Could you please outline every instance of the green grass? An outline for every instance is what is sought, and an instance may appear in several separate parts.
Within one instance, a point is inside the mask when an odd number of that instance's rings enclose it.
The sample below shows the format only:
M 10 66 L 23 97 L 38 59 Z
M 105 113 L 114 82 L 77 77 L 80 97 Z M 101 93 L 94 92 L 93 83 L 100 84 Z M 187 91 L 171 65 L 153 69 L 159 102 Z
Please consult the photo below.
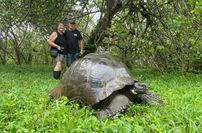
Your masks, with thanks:
M 76 103 L 70 101 L 66 98 L 60 101 L 52 101 L 51 103 L 48 93 L 53 87 L 57 85 L 59 81 L 54 80 L 52 77 L 52 66 L 38 66 L 24 65 L 20 66 L 10 65 L 0 65 L 0 132 L 20 132 L 18 133 L 27 132 L 50 132 L 54 133 L 61 132 L 87 132 L 85 133 L 94 132 L 108 132 L 106 133 L 116 132 L 159 133 L 163 132 L 168 133 L 198 133 L 202 132 L 202 75 L 196 75 L 188 73 L 171 72 L 162 74 L 153 70 L 137 69 L 131 70 L 135 77 L 141 81 L 148 83 L 152 92 L 159 96 L 165 103 L 165 107 L 157 107 L 159 106 L 152 107 L 144 105 L 133 105 L 128 109 L 124 115 L 122 114 L 116 116 L 112 119 L 106 119 L 98 120 L 94 115 L 96 112 L 89 107 L 81 107 Z

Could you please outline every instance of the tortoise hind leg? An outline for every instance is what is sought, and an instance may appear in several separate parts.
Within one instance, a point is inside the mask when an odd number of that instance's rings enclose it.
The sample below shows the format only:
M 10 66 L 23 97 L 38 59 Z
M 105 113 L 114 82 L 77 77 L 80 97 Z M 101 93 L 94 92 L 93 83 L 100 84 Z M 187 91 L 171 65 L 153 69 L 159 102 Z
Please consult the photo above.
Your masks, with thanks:
M 114 96 L 107 107 L 106 108 L 106 109 L 101 111 L 97 113 L 97 117 L 99 118 L 108 117 L 112 117 L 118 113 L 120 113 L 124 111 L 126 108 L 127 110 L 128 105 L 132 103 L 130 99 L 126 96 L 122 94 L 118 94 Z
M 62 87 L 58 86 L 56 87 L 49 92 L 49 96 L 50 96 L 55 99 L 59 99 L 63 94 L 63 90 Z

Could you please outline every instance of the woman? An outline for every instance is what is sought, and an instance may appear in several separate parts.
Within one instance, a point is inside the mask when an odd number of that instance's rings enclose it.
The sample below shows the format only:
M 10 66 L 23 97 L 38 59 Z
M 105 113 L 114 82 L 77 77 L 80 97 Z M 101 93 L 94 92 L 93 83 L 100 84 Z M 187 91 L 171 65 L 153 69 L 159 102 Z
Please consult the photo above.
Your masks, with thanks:
M 62 64 L 65 60 L 67 52 L 66 39 L 65 41 L 64 33 L 65 27 L 64 29 L 64 24 L 62 23 L 58 23 L 57 26 L 57 31 L 53 32 L 52 33 L 47 41 L 48 41 L 48 43 L 51 47 L 52 50 L 57 50 L 58 52 L 57 56 L 55 57 L 56 63 L 55 68 L 54 66 L 53 77 L 56 79 L 60 79 L 61 70 L 62 68 Z

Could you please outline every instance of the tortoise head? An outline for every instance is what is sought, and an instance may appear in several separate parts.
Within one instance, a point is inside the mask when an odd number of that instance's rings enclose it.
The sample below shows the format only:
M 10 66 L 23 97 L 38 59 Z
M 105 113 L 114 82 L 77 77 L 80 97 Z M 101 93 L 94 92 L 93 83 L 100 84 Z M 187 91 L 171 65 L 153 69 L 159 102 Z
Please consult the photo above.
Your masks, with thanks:
M 130 91 L 133 93 L 131 94 L 137 95 L 135 94 L 140 94 L 145 93 L 148 89 L 148 85 L 145 83 L 135 82 L 133 87 L 132 87 Z

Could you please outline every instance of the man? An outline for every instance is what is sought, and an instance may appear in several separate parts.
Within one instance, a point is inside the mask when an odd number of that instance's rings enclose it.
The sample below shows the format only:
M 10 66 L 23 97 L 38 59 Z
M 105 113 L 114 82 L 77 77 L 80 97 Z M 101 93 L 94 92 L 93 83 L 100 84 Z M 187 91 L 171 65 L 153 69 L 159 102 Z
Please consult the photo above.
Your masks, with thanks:
M 78 59 L 79 56 L 83 55 L 84 51 L 84 43 L 82 35 L 81 35 L 80 31 L 77 30 L 76 26 L 76 22 L 73 20 L 69 20 L 68 23 L 68 28 L 65 32 L 65 36 L 68 48 L 67 60 L 67 64 L 68 68 L 76 59 Z

